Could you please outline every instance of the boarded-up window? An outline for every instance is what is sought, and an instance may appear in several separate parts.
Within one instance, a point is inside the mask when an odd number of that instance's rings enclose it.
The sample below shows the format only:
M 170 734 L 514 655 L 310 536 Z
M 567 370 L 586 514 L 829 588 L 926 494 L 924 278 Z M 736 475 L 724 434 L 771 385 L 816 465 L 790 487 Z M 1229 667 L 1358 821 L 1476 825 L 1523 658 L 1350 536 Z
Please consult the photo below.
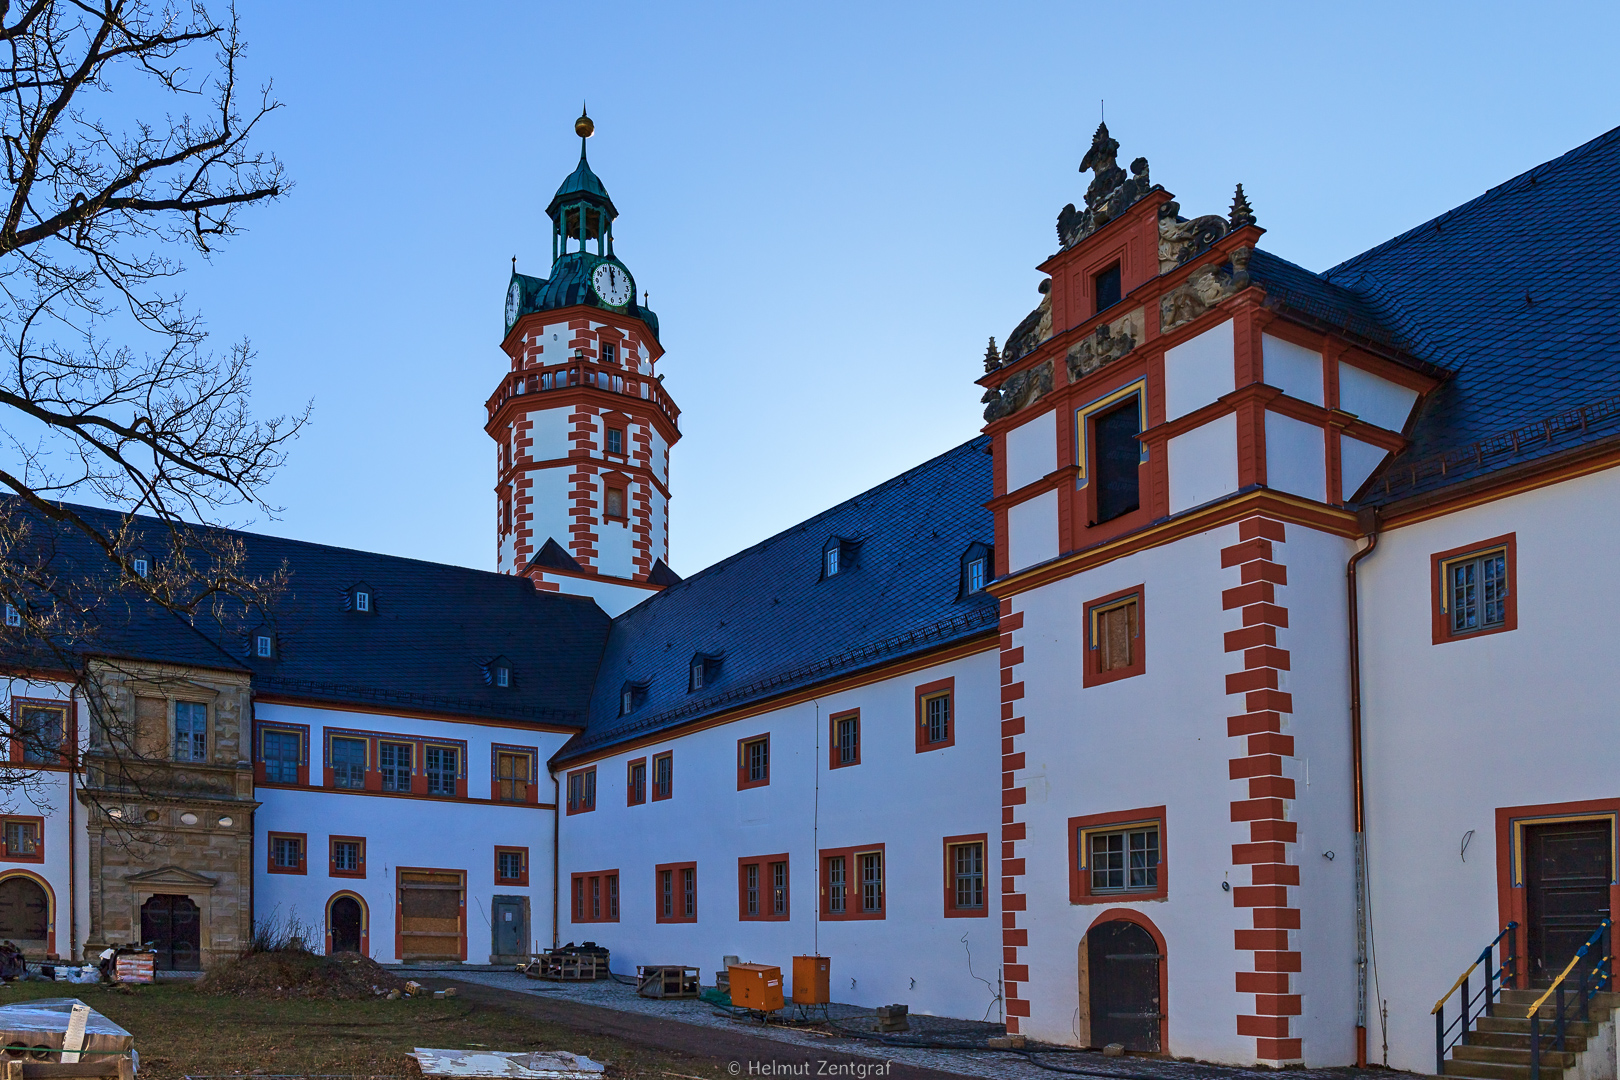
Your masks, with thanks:
M 1139 629 L 1137 600 L 1134 597 L 1093 611 L 1094 631 L 1094 647 L 1098 653 L 1098 670 L 1104 672 L 1127 669 L 1133 665 Z
M 460 872 L 438 871 L 414 871 L 401 869 L 399 873 L 400 930 L 402 959 L 419 959 L 460 960 L 464 883 Z
M 135 729 L 133 733 L 134 749 L 139 756 L 151 758 L 161 758 L 166 756 L 168 748 L 168 703 L 162 698 L 140 696 L 135 699 Z M 114 742 L 125 743 L 130 737 L 129 733 L 114 730 L 113 735 Z

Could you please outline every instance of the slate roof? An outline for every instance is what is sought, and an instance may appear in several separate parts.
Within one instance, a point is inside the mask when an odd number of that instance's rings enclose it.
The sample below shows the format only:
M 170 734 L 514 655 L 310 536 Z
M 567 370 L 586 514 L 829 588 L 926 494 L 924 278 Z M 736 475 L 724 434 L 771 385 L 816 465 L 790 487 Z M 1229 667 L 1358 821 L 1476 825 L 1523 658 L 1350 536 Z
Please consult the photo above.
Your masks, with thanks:
M 533 312 L 552 310 L 574 305 L 584 305 L 623 312 L 640 319 L 647 325 L 656 340 L 659 334 L 659 320 L 652 310 L 632 301 L 623 308 L 608 308 L 598 299 L 590 285 L 590 276 L 604 258 L 586 253 L 572 252 L 559 257 L 553 265 L 550 279 L 521 274 L 513 275 L 522 285 L 522 300 L 518 316 Z
M 193 628 L 156 605 L 135 604 L 128 629 L 115 626 L 112 641 L 143 640 L 139 653 L 119 645 L 121 655 L 252 671 L 256 691 L 335 703 L 378 705 L 564 726 L 581 725 L 610 620 L 591 599 L 536 591 L 530 579 L 244 532 L 226 531 L 243 542 L 246 574 L 267 578 L 285 565 L 291 579 L 273 619 L 278 655 L 271 660 L 249 656 L 247 634 L 204 618 Z M 499 654 L 511 660 L 513 686 L 501 689 L 487 683 L 483 665 Z M 346 610 L 345 592 L 362 581 L 370 589 L 373 613 Z M 78 506 L 79 513 L 110 523 L 109 512 Z M 160 559 L 167 542 L 154 540 L 146 549 Z M 166 527 L 147 518 L 155 534 Z M 108 652 L 98 639 L 91 652 Z
M 547 208 L 548 215 L 555 216 L 558 207 L 565 202 L 572 202 L 579 198 L 605 208 L 611 216 L 617 217 L 617 212 L 601 181 L 589 166 L 584 143 L 582 139 L 581 157 L 574 171 L 567 176 L 557 190 Z
M 1408 430 L 1413 446 L 1386 465 L 1367 485 L 1366 503 L 1389 503 L 1620 434 L 1620 131 L 1618 127 L 1326 272 L 1320 280 L 1353 294 L 1419 357 L 1447 369 L 1451 375 L 1423 403 Z
M 992 496 L 989 440 L 983 435 L 663 590 L 617 618 L 607 641 L 586 728 L 562 749 L 558 760 L 681 725 L 715 711 L 754 701 L 995 630 L 998 605 L 987 593 L 960 597 L 962 557 L 972 542 L 994 543 L 993 518 L 984 505 Z M 822 580 L 822 549 L 832 537 L 858 542 L 855 566 Z M 688 671 L 695 652 L 722 658 L 718 674 L 702 692 L 688 693 Z M 624 684 L 645 685 L 646 701 L 627 717 L 618 714 Z

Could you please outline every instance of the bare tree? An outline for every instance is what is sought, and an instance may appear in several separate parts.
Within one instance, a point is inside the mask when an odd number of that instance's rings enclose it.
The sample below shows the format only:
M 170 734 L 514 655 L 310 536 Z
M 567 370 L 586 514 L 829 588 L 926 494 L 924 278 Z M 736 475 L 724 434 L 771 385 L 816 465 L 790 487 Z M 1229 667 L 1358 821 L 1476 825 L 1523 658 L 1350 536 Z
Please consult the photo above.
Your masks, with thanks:
M 108 631 L 140 636 L 140 612 L 155 608 L 220 631 L 235 621 L 269 618 L 280 575 L 246 574 L 240 541 L 214 528 L 225 508 L 245 506 L 272 513 L 261 494 L 309 414 L 260 420 L 250 410 L 250 345 L 244 340 L 218 352 L 175 281 L 188 254 L 207 258 L 239 229 L 242 210 L 281 197 L 289 188 L 281 162 L 252 144 L 257 127 L 279 107 L 268 88 L 245 94 L 237 72 L 245 51 L 234 7 L 217 19 L 200 0 L 0 0 L 0 209 L 0 556 L 0 595 L 7 621 L 0 653 L 9 669 L 65 675 L 79 687 L 108 753 L 137 755 L 133 733 L 119 734 L 88 688 L 90 655 L 109 652 Z M 12 707 L 0 736 L 38 738 Z M 0 786 L 29 784 L 28 769 L 0 769 Z M 81 511 L 76 501 L 111 508 L 111 514 Z

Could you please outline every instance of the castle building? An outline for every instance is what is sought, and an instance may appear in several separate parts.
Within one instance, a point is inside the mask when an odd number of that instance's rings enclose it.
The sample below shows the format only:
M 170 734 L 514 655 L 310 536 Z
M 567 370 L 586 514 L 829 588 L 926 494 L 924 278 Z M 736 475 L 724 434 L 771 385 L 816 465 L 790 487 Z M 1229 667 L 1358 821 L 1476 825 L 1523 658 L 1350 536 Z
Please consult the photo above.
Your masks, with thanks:
M 496 458 L 497 567 L 490 573 L 240 533 L 252 569 L 290 575 L 275 619 L 242 631 L 140 608 L 98 640 L 91 676 L 78 685 L 17 671 L 9 707 L 40 735 L 11 756 L 47 779 L 0 825 L 0 932 L 36 952 L 75 956 L 113 941 L 155 941 L 163 968 L 194 969 L 236 952 L 257 922 L 306 924 L 322 944 L 394 961 L 511 961 L 558 942 L 598 941 L 616 966 L 830 956 L 835 1000 L 977 1019 L 1044 1041 L 1243 1064 L 1330 1066 L 1365 1061 L 1500 1080 L 1529 1059 L 1528 1037 L 1476 1029 L 1491 998 L 1526 1006 L 1570 972 L 1601 984 L 1612 960 L 1620 795 L 1610 722 L 1620 590 L 1604 572 L 1620 511 L 1620 316 L 1609 249 L 1620 243 L 1620 128 L 1333 268 L 1315 273 L 1273 255 L 1240 185 L 1227 213 L 1190 216 L 1100 127 L 1084 160 L 1085 198 L 1061 211 L 1037 306 L 984 359 L 985 426 L 953 449 L 682 580 L 667 567 L 670 456 L 680 415 L 656 374 L 659 324 L 614 248 L 615 207 L 585 157 L 550 202 L 552 268 L 545 278 L 512 273 L 502 345 L 510 366 L 487 405 Z M 131 722 L 124 758 L 84 718 L 89 694 Z M 1571 1050 L 1556 1066 L 1609 1076 Z

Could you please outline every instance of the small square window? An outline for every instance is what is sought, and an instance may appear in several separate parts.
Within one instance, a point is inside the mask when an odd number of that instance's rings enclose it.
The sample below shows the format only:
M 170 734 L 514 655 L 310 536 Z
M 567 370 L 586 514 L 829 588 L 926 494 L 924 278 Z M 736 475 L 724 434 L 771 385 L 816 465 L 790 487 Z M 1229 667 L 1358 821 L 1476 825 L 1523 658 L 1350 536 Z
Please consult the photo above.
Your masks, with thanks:
M 366 877 L 365 866 L 365 841 L 364 837 L 342 836 L 331 836 L 329 841 L 330 845 L 329 862 L 329 876 L 362 878 Z
M 495 849 L 496 855 L 496 884 L 519 885 L 528 885 L 528 849 L 515 847 L 499 847 Z
M 1438 599 L 1440 615 L 1437 638 L 1448 640 L 1511 628 L 1513 619 L 1511 579 L 1512 560 L 1508 543 L 1502 545 L 1438 558 L 1440 586 Z
M 305 865 L 305 844 L 306 838 L 304 834 L 270 833 L 268 837 L 268 870 L 272 873 L 304 874 L 306 870 Z
M 31 861 L 42 861 L 43 856 L 41 840 L 42 818 L 5 818 L 3 822 L 3 841 L 5 858 L 12 860 Z
M 1163 806 L 1070 819 L 1070 901 L 1077 904 L 1104 903 L 1121 896 L 1158 898 L 1166 896 Z
M 1084 606 L 1086 645 L 1082 684 L 1089 687 L 1145 673 L 1145 641 L 1143 627 L 1143 593 L 1140 586 L 1135 590 L 1098 599 Z

